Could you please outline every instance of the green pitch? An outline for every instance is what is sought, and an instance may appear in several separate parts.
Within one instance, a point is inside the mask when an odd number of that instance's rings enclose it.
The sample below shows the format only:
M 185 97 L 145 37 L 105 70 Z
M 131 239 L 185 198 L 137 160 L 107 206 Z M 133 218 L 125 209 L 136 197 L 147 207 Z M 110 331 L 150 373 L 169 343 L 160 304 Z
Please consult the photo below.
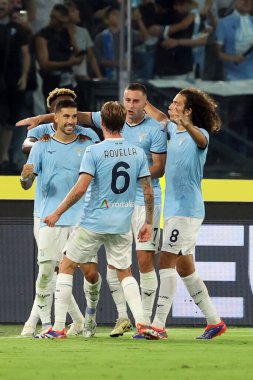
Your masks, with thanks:
M 110 338 L 109 333 L 111 329 L 107 327 L 98 328 L 96 336 L 87 341 L 81 336 L 64 340 L 41 340 L 19 337 L 22 326 L 6 326 L 0 325 L 0 379 L 7 380 L 103 380 L 161 380 L 166 379 L 183 380 L 253 380 L 253 328 L 228 328 L 227 332 L 221 336 L 209 341 L 197 341 L 193 339 L 204 330 L 197 328 L 175 328 L 168 330 L 170 339 L 162 341 L 133 340 L 130 333 L 118 338 Z

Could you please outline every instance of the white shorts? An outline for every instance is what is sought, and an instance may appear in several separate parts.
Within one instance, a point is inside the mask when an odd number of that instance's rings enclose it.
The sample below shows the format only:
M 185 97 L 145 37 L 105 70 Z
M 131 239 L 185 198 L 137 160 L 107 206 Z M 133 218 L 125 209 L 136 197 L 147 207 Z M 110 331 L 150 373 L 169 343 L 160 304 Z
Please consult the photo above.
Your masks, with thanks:
M 160 238 L 160 222 L 161 206 L 159 205 L 155 205 L 154 208 L 154 213 L 152 233 L 152 237 L 150 241 L 146 242 L 138 242 L 137 236 L 138 236 L 139 231 L 143 225 L 145 221 L 146 216 L 145 211 L 145 206 L 139 205 L 135 205 L 134 211 L 133 213 L 131 222 L 133 234 L 135 239 L 136 249 L 136 250 L 140 250 L 155 251 L 158 249 Z
M 163 237 L 163 241 L 161 251 L 170 252 L 170 253 L 179 254 L 185 255 L 192 254 L 196 244 L 197 238 L 203 219 L 187 217 L 179 217 L 175 216 L 164 220 Z
M 38 263 L 43 262 L 51 260 L 59 263 L 61 261 L 66 243 L 69 236 L 75 227 L 71 226 L 60 226 L 52 227 L 44 226 L 39 229 L 38 240 Z
M 38 239 L 40 224 L 40 219 L 39 217 L 35 217 L 34 215 L 34 229 L 33 227 L 34 237 L 37 244 L 38 246 Z
M 132 233 L 130 232 L 126 234 L 101 234 L 93 232 L 82 227 L 78 227 L 71 235 L 66 245 L 66 257 L 76 263 L 82 263 L 95 262 L 99 248 L 104 244 L 106 253 L 107 263 L 113 266 L 117 269 L 127 269 L 131 264 L 132 242 Z

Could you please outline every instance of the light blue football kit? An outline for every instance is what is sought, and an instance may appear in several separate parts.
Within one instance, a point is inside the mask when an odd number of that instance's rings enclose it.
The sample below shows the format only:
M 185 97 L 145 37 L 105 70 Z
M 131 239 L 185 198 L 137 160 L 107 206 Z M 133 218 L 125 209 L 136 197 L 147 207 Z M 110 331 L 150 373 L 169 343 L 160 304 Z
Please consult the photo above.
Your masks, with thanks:
M 147 159 L 144 150 L 121 138 L 115 139 L 107 139 L 100 143 L 92 146 L 87 147 L 80 168 L 80 173 L 87 173 L 95 178 L 90 184 L 91 192 L 91 196 L 88 204 L 86 204 L 81 218 L 80 226 L 84 228 L 97 233 L 124 234 L 129 232 L 131 223 L 131 217 L 135 206 L 136 196 L 137 179 L 150 176 Z
M 165 170 L 166 186 L 165 191 L 164 214 L 164 219 L 176 216 L 180 216 L 203 219 L 205 214 L 204 208 L 204 204 L 201 191 L 201 182 L 203 175 L 204 166 L 208 149 L 208 143 L 205 149 L 199 148 L 187 131 L 177 131 L 177 125 L 171 122 L 167 123 L 167 130 L 170 138 L 167 153 L 167 158 Z M 200 127 L 201 132 L 205 135 L 209 142 L 209 135 L 207 131 L 201 128 Z
M 167 140 L 166 131 L 160 123 L 146 115 L 140 123 L 136 125 L 132 126 L 126 122 L 121 133 L 124 138 L 129 142 L 143 149 L 147 157 L 149 166 L 152 166 L 153 163 L 152 158 L 152 153 L 159 154 L 166 153 L 167 149 Z M 152 179 L 152 184 L 154 192 L 154 201 L 155 205 L 161 205 L 161 191 L 159 181 L 159 179 Z M 136 205 L 144 205 L 144 198 L 142 190 L 140 184 L 138 184 L 136 194 Z M 92 120 L 94 124 L 97 128 L 101 128 L 101 112 L 92 112 Z
M 47 124 L 42 124 L 28 131 L 27 136 L 28 137 L 32 137 L 37 139 L 38 141 L 44 134 L 50 135 L 50 136 L 56 132 L 54 128 L 53 123 L 45 123 Z M 38 218 L 40 218 L 40 209 L 41 191 L 40 193 L 41 185 L 41 177 L 39 174 L 36 179 L 36 185 L 34 203 L 34 216 Z M 91 128 L 87 128 L 76 125 L 75 132 L 77 135 L 82 134 L 88 136 L 95 143 L 101 142 L 98 136 Z
M 64 143 L 57 140 L 52 136 L 48 142 L 43 142 L 39 141 L 34 144 L 31 150 L 27 163 L 34 165 L 34 173 L 40 177 L 41 194 L 39 215 L 41 219 L 41 225 L 46 225 L 42 222 L 45 217 L 53 212 L 63 200 L 79 178 L 79 170 L 85 149 L 94 143 L 90 140 L 80 142 L 77 136 L 72 142 Z M 84 196 L 79 202 L 72 207 L 65 213 L 61 217 L 57 222 L 56 225 L 61 226 L 74 226 L 80 220 L 81 210 L 86 198 Z

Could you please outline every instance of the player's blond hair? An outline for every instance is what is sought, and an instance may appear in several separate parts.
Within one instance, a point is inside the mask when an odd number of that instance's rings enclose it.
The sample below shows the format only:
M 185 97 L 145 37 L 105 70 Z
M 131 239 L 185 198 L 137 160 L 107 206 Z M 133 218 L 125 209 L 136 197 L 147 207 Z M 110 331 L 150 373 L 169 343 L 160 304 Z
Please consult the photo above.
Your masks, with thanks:
M 124 125 L 126 118 L 126 116 L 127 112 L 125 108 L 120 102 L 116 101 L 111 101 L 104 103 L 104 104 L 101 109 L 101 117 L 104 123 L 106 128 L 112 132 L 120 132 L 122 129 Z
M 76 93 L 72 90 L 65 88 L 55 88 L 54 90 L 50 92 L 47 98 L 47 108 L 50 109 L 53 102 L 58 96 L 65 96 L 63 95 L 69 96 L 73 98 L 74 101 L 77 97 Z

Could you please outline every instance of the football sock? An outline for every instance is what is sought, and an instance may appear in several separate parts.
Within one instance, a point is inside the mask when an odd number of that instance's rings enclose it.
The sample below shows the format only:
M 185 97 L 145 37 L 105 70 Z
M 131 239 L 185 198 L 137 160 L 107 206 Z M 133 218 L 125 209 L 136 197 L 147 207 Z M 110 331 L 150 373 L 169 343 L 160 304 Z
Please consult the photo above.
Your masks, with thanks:
M 35 299 L 34 301 L 30 315 L 28 319 L 25 323 L 25 325 L 33 326 L 35 329 L 40 317 L 39 319 L 39 314 L 37 305 L 37 301 Z
M 66 319 L 66 315 L 68 310 L 70 301 L 71 300 L 73 281 L 73 275 L 61 273 L 57 275 L 57 280 L 55 294 L 55 322 L 53 328 L 53 329 L 59 331 L 65 328 Z
M 125 298 L 134 318 L 135 322 L 135 324 L 140 323 L 145 323 L 142 306 L 140 293 L 138 284 L 134 277 L 130 276 L 128 276 L 123 279 L 121 283 L 125 297 Z
M 37 299 L 35 299 L 33 305 L 30 315 L 28 319 L 25 324 L 31 326 L 36 327 L 37 324 L 40 318 L 37 303 Z M 56 282 L 57 274 L 58 273 L 54 272 L 51 283 L 52 287 L 52 293 L 50 294 L 50 298 L 52 298 L 47 301 L 50 303 L 50 301 L 52 306 L 53 299 L 53 295 L 55 290 L 55 286 Z
M 101 276 L 98 272 L 98 280 L 95 284 L 89 283 L 84 277 L 84 283 L 83 287 L 86 299 L 87 306 L 86 313 L 87 311 L 89 315 L 96 314 L 96 310 L 100 295 L 100 290 L 102 281 Z
M 72 293 L 70 300 L 69 306 L 68 308 L 68 312 L 71 318 L 74 323 L 84 323 L 84 317 L 81 311 L 80 310 L 78 305 Z
M 144 273 L 140 273 L 140 279 L 141 297 L 142 301 L 143 313 L 145 321 L 146 324 L 150 324 L 152 315 L 154 302 L 158 285 L 158 283 L 156 274 L 155 270 L 150 271 L 152 272 Z
M 51 325 L 51 316 L 52 296 L 53 292 L 52 287 L 52 279 L 54 276 L 54 270 L 56 262 L 54 261 L 48 261 L 39 264 L 39 270 L 38 277 L 36 283 L 36 295 L 35 300 L 37 305 L 40 318 L 43 325 Z
M 189 293 L 193 299 L 195 303 L 199 308 L 204 315 L 207 321 L 207 324 L 216 324 L 220 322 L 220 318 L 217 313 L 216 309 L 212 302 L 207 289 L 203 281 L 200 277 L 196 270 L 194 273 L 186 277 L 182 278 L 183 281 Z
M 127 312 L 127 306 L 125 297 L 122 286 L 118 278 L 117 272 L 116 269 L 111 269 L 107 267 L 107 280 L 110 291 L 111 294 L 117 309 L 118 314 L 118 318 L 124 318 L 129 319 Z
M 152 326 L 161 329 L 165 328 L 167 318 L 171 308 L 174 296 L 175 296 L 177 283 L 177 274 L 176 269 L 169 268 L 167 269 L 160 269 L 159 271 L 160 281 L 160 285 L 158 298 L 155 317 Z

